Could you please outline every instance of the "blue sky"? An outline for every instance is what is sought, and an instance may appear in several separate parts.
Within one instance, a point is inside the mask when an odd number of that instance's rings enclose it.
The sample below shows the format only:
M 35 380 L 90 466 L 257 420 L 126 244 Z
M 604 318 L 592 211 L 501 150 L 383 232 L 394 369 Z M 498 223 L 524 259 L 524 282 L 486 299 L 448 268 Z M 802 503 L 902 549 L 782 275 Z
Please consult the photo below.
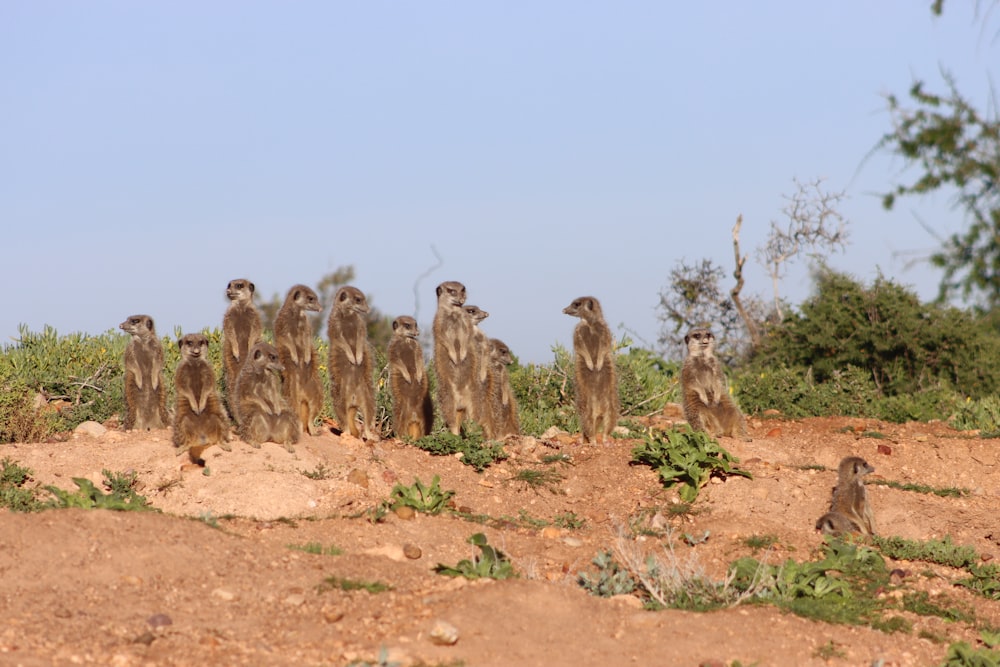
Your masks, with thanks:
M 449 279 L 466 283 L 470 301 L 492 313 L 482 329 L 506 342 L 522 361 L 548 362 L 555 342 L 570 346 L 575 320 L 560 312 L 575 296 L 598 296 L 614 332 L 655 342 L 661 328 L 655 307 L 674 265 L 707 258 L 732 271 L 731 226 L 742 213 L 747 284 L 743 292 L 771 296 L 770 279 L 754 257 L 797 180 L 825 179 L 823 187 L 848 194 L 840 209 L 850 222 L 847 252 L 831 256 L 830 265 L 868 281 L 880 271 L 932 298 L 941 275 L 925 264 L 906 266 L 938 245 L 916 216 L 945 236 L 964 224 L 943 194 L 883 211 L 877 196 L 899 178 L 902 164 L 885 155 L 865 156 L 890 125 L 883 94 L 904 94 L 915 77 L 941 90 L 940 67 L 952 70 L 962 91 L 985 109 L 1000 45 L 973 15 L 972 3 L 948 2 L 944 17 L 931 17 L 930 1 L 709 3 L 552 1 L 548 2 L 192 2 L 8 0 L 0 5 L 0 208 L 5 250 L 0 269 L 0 342 L 11 343 L 20 324 L 99 334 L 136 312 L 153 315 L 161 334 L 221 326 L 228 280 L 249 277 L 265 298 L 353 264 L 358 285 L 386 315 L 413 314 L 429 330 L 436 284 Z M 780 290 L 794 304 L 809 295 L 808 261 L 792 264 Z M 438 261 L 444 264 L 413 286 Z

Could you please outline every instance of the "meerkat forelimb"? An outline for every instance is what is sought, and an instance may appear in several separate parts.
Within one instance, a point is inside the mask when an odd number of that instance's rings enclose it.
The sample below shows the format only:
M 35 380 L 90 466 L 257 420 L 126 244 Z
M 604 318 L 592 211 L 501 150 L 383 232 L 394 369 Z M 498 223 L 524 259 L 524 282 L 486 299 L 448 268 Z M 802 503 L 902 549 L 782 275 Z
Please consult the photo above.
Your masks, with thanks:
M 475 414 L 475 402 L 478 395 L 476 380 L 479 369 L 479 351 L 473 343 L 472 320 L 463 308 L 466 298 L 466 287 L 457 281 L 447 281 L 436 287 L 437 307 L 433 323 L 434 345 L 434 361 L 438 387 L 438 405 L 443 419 L 450 432 L 456 435 L 460 434 L 463 421 Z
M 285 368 L 281 365 L 277 349 L 266 342 L 258 342 L 249 351 L 236 382 L 234 390 L 235 402 L 243 418 L 238 426 L 238 433 L 242 439 L 253 447 L 259 448 L 261 442 L 274 442 L 282 445 L 290 452 L 294 452 L 294 444 L 298 442 L 301 431 L 300 420 L 288 406 L 282 391 L 282 374 Z
M 380 439 L 374 429 L 375 409 L 374 366 L 367 333 L 367 319 L 369 308 L 365 294 L 355 287 L 346 285 L 337 291 L 328 320 L 329 360 L 328 366 L 333 410 L 344 431 L 368 441 Z M 363 424 L 361 429 L 358 425 L 359 415 Z
M 245 362 L 250 348 L 262 339 L 263 329 L 260 314 L 254 303 L 255 285 L 246 278 L 230 280 L 225 293 L 230 302 L 223 319 L 223 362 L 225 373 L 226 389 L 234 419 L 239 423 L 239 414 L 235 407 L 236 401 L 232 399 L 240 369 Z
M 838 482 L 833 492 L 830 511 L 844 516 L 857 525 L 861 534 L 868 536 L 876 534 L 873 512 L 866 491 L 864 477 L 876 470 L 861 457 L 850 456 L 842 459 L 838 467 Z
M 682 367 L 681 380 L 683 413 L 692 429 L 706 432 L 713 436 L 738 437 L 745 440 L 750 440 L 744 416 L 729 394 L 722 366 L 715 354 L 715 336 L 708 328 L 693 328 L 684 337 L 688 352 Z
M 289 406 L 298 417 L 303 431 L 311 435 L 318 435 L 320 430 L 315 422 L 323 408 L 323 390 L 316 355 L 314 338 L 308 314 L 321 311 L 318 297 L 313 289 L 300 284 L 289 289 L 284 302 L 276 316 L 274 326 L 275 346 L 278 350 L 280 362 L 285 369 L 284 374 L 283 390 Z
M 619 412 L 619 402 L 612 336 L 604 317 L 600 302 L 591 295 L 575 299 L 563 310 L 564 314 L 580 318 L 573 335 L 575 399 L 576 408 L 581 426 L 583 442 L 605 443 L 617 424 Z
M 131 336 L 124 353 L 124 387 L 125 409 L 123 424 L 124 430 L 145 430 L 166 428 L 170 422 L 167 407 L 167 394 L 163 379 L 164 361 L 163 345 L 156 333 L 153 319 L 147 315 L 132 315 L 118 326 Z
M 177 341 L 181 352 L 181 360 L 177 366 L 174 377 L 176 400 L 174 420 L 173 442 L 179 454 L 187 452 L 193 462 L 203 464 L 202 453 L 208 446 L 217 445 L 228 452 L 232 449 L 228 444 L 230 437 L 229 420 L 223 408 L 217 389 L 215 371 L 208 357 L 208 338 L 201 334 L 186 334 Z
M 393 407 L 393 424 L 397 437 L 407 437 L 413 440 L 429 435 L 433 420 L 433 410 L 429 392 L 428 379 L 425 371 L 423 354 L 419 339 L 420 332 L 416 320 L 409 316 L 399 316 L 392 322 L 393 334 L 387 349 L 390 388 Z

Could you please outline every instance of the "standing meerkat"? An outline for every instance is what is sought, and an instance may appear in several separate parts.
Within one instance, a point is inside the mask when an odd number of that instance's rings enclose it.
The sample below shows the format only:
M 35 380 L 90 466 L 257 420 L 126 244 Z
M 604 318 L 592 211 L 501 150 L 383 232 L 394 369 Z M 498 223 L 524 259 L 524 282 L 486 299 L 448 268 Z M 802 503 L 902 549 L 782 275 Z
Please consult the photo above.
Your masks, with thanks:
M 234 394 L 237 380 L 241 366 L 247 359 L 250 348 L 261 340 L 263 329 L 260 314 L 253 301 L 255 290 L 255 284 L 246 279 L 234 279 L 229 282 L 226 289 L 226 295 L 230 302 L 223 319 L 223 358 L 227 395 Z M 232 404 L 230 407 L 236 417 L 236 409 Z M 235 399 L 230 399 L 234 405 Z
M 619 403 L 612 335 L 604 318 L 600 304 L 596 298 L 587 296 L 575 299 L 570 305 L 563 309 L 563 313 L 582 319 L 574 329 L 573 340 L 575 363 L 575 401 L 584 443 L 604 442 L 616 426 L 619 412 Z
M 162 343 L 156 334 L 153 319 L 147 315 L 132 315 L 118 326 L 131 336 L 124 353 L 124 381 L 125 413 L 123 424 L 125 430 L 146 430 L 167 428 L 169 421 L 166 402 L 166 389 L 163 378 L 164 352 Z
M 407 437 L 414 440 L 429 435 L 433 421 L 433 412 L 427 375 L 425 371 L 423 354 L 419 341 L 419 328 L 415 318 L 408 316 L 399 316 L 392 322 L 393 334 L 387 349 L 390 387 L 393 401 L 393 424 L 397 437 Z
M 282 392 L 282 374 L 284 370 L 276 347 L 264 342 L 258 342 L 249 350 L 234 386 L 233 403 L 240 417 L 238 431 L 240 438 L 255 448 L 260 448 L 260 443 L 266 441 L 284 445 L 289 452 L 294 452 L 294 444 L 298 442 L 301 431 L 300 419 L 289 408 Z
M 485 405 L 490 414 L 489 418 L 483 421 L 487 438 L 494 439 L 520 434 L 520 428 L 517 403 L 512 391 L 507 366 L 513 362 L 513 357 L 507 345 L 498 339 L 490 339 L 489 370 Z
M 480 393 L 477 388 L 476 380 L 479 369 L 479 352 L 473 341 L 473 330 L 471 317 L 463 310 L 466 298 L 466 288 L 462 283 L 454 281 L 442 282 L 436 289 L 437 307 L 433 323 L 434 345 L 434 360 L 438 390 L 438 405 L 443 419 L 450 432 L 456 435 L 460 434 L 463 421 L 474 416 L 476 400 Z
M 357 287 L 345 286 L 337 290 L 328 320 L 329 360 L 328 365 L 333 411 L 344 431 L 368 441 L 377 440 L 378 436 L 373 430 L 375 410 L 375 400 L 373 355 L 368 342 L 367 331 L 367 316 L 370 310 L 365 296 Z M 363 422 L 363 429 L 359 429 L 357 419 L 360 414 Z
M 478 361 L 476 370 L 475 387 L 476 393 L 473 399 L 470 418 L 481 423 L 490 418 L 487 395 L 491 348 L 489 339 L 479 326 L 482 321 L 489 317 L 489 313 L 474 305 L 463 305 L 463 309 L 470 318 L 472 335 L 472 345 L 476 348 Z
M 824 532 L 833 532 L 828 528 L 835 527 L 840 532 L 859 532 L 865 536 L 876 535 L 872 509 L 867 497 L 864 481 L 864 477 L 876 469 L 857 455 L 843 458 L 838 467 L 838 482 L 833 492 L 830 511 L 818 521 L 816 527 Z M 856 528 L 849 530 L 844 528 L 851 523 Z
M 682 367 L 681 380 L 684 416 L 693 430 L 704 431 L 713 436 L 737 437 L 749 441 L 745 418 L 729 394 L 721 364 L 714 353 L 715 338 L 711 331 L 705 328 L 693 328 L 684 337 L 688 352 Z
M 208 358 L 208 338 L 201 334 L 186 334 L 178 340 L 182 358 L 175 371 L 175 384 L 176 402 L 174 419 L 173 442 L 179 454 L 187 452 L 192 462 L 204 464 L 201 454 L 210 446 L 218 444 L 226 451 L 230 451 L 229 417 L 224 412 L 217 388 L 215 372 Z
M 302 284 L 291 287 L 283 304 L 276 316 L 274 324 L 275 345 L 278 350 L 280 362 L 284 369 L 283 391 L 289 406 L 299 418 L 303 431 L 311 435 L 319 435 L 320 429 L 314 423 L 323 408 L 323 394 L 311 325 L 308 319 L 309 312 L 319 312 L 321 308 L 316 293 L 310 288 Z

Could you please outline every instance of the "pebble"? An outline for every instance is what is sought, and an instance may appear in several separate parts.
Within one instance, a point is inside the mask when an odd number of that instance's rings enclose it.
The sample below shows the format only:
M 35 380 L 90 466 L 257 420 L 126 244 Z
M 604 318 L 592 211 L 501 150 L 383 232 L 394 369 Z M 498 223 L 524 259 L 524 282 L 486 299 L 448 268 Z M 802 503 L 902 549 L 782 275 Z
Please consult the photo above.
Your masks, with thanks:
M 146 622 L 150 626 L 154 628 L 162 627 L 172 625 L 172 620 L 169 615 L 162 613 L 158 613 L 149 617 Z
M 300 606 L 305 603 L 305 596 L 301 594 L 293 594 L 286 597 L 283 602 L 287 605 L 296 607 Z
M 439 645 L 453 645 L 457 643 L 459 639 L 459 632 L 457 628 L 448 622 L 441 620 L 436 620 L 429 634 L 432 643 Z
M 85 421 L 78 425 L 73 432 L 75 436 L 99 437 L 105 434 L 107 430 L 103 425 L 95 421 Z
M 223 588 L 217 588 L 212 591 L 212 596 L 228 602 L 234 600 L 236 596 L 233 592 Z
M 415 518 L 416 514 L 415 510 L 411 507 L 407 506 L 401 506 L 393 510 L 397 517 L 403 520 L 412 520 Z
M 367 489 L 369 485 L 368 475 L 364 471 L 357 469 L 352 469 L 347 476 L 347 481 L 361 487 L 362 488 Z
M 403 546 L 403 552 L 405 557 L 409 559 L 414 560 L 421 558 L 422 554 L 422 550 L 417 546 L 410 543 L 408 543 Z

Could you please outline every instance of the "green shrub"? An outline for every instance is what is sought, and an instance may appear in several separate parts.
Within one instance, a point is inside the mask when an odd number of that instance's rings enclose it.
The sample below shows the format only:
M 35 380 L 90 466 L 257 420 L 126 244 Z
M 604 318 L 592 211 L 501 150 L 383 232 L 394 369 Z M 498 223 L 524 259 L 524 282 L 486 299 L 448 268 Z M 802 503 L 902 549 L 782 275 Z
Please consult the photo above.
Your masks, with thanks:
M 6 507 L 13 511 L 24 512 L 44 510 L 49 505 L 39 500 L 37 490 L 30 488 L 25 488 L 25 484 L 30 480 L 33 473 L 31 469 L 22 467 L 9 458 L 5 457 L 0 462 L 0 507 Z
M 680 484 L 679 493 L 682 500 L 690 503 L 696 499 L 700 489 L 706 484 L 712 475 L 739 475 L 752 478 L 751 473 L 734 467 L 738 461 L 703 431 L 693 431 L 687 424 L 669 431 L 648 433 L 643 442 L 632 450 L 632 461 L 648 465 L 656 470 L 665 486 Z
M 15 442 L 39 442 L 59 428 L 59 418 L 57 414 L 40 411 L 35 403 L 36 391 L 31 389 L 20 379 L 13 379 L 0 385 L 0 442 L 6 443 Z
M 554 361 L 547 365 L 530 364 L 525 366 L 515 363 L 510 368 L 510 378 L 512 391 L 517 399 L 522 433 L 538 436 L 553 426 L 569 432 L 579 432 L 580 428 L 574 405 L 574 389 L 572 381 L 573 369 L 572 355 L 563 347 L 556 344 L 553 348 Z
M 434 568 L 434 572 L 448 576 L 462 576 L 469 579 L 487 578 L 498 579 L 516 578 L 517 575 L 507 555 L 502 551 L 488 544 L 487 537 L 482 533 L 476 533 L 468 538 L 467 542 L 479 548 L 480 554 L 470 559 L 464 559 L 454 566 L 439 564 Z
M 501 443 L 484 441 L 481 430 L 471 424 L 467 423 L 463 426 L 464 433 L 456 436 L 448 431 L 440 431 L 414 441 L 414 445 L 434 455 L 454 455 L 460 453 L 462 462 L 473 467 L 477 472 L 481 472 L 497 461 L 506 459 L 507 455 Z
M 960 430 L 980 430 L 985 434 L 995 434 L 1000 433 L 1000 397 L 993 395 L 974 400 L 968 399 L 958 404 L 951 425 Z

